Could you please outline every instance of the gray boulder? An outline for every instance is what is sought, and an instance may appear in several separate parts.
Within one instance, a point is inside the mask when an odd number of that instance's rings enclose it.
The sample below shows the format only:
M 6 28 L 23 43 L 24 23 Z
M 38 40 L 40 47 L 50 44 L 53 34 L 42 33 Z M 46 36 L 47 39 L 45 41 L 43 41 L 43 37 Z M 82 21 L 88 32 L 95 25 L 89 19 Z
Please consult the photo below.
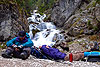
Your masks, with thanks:
M 68 30 L 68 35 L 74 36 L 78 36 L 82 34 L 88 35 L 92 35 L 98 32 L 100 28 L 100 7 L 99 9 L 100 5 L 98 4 L 97 4 L 95 0 L 92 1 L 87 5 L 85 9 L 81 10 L 83 11 L 79 13 L 71 16 L 65 23 L 63 27 L 63 29 Z
M 26 30 L 24 31 L 28 32 L 28 25 L 24 11 L 23 13 L 20 13 L 17 5 L 16 4 L 12 4 L 8 3 L 10 4 L 0 4 L 0 40 L 1 42 L 7 40 L 8 40 L 16 36 L 18 32 L 18 31 L 22 30 Z
M 51 16 L 51 20 L 57 25 L 55 26 L 62 27 L 63 25 L 75 11 L 80 5 L 82 1 L 83 0 L 59 0 L 54 6 L 52 10 Z

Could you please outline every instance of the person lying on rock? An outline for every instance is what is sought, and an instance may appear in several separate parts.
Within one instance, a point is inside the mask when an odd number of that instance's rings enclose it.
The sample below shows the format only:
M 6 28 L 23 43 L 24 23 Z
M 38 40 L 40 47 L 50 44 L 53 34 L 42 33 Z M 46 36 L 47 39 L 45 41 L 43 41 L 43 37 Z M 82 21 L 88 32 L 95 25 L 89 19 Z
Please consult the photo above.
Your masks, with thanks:
M 44 53 L 43 55 L 43 51 L 38 48 L 34 46 L 35 47 L 31 47 L 31 55 L 37 57 L 35 58 L 44 59 L 48 59 L 52 60 L 52 58 L 46 55 L 46 57 Z M 69 47 L 65 44 L 67 43 L 63 41 L 64 42 L 62 42 L 58 44 L 53 45 L 52 47 L 57 48 L 59 46 L 64 50 L 69 51 Z
M 55 60 L 59 60 L 72 61 L 74 60 L 75 61 L 79 60 L 84 58 L 84 53 L 75 53 L 73 54 L 71 53 L 68 55 L 59 51 L 58 49 L 54 48 L 51 47 L 46 45 L 41 45 L 43 46 L 39 46 L 40 49 L 44 55 L 48 57 L 48 56 L 53 59 Z
M 33 43 L 29 37 L 28 33 L 25 32 L 25 31 L 21 31 L 18 33 L 18 37 L 16 37 L 10 40 L 6 43 L 7 47 L 6 51 L 5 51 L 2 53 L 2 57 L 6 58 L 10 58 L 15 57 L 16 58 L 20 58 L 24 60 L 28 58 L 30 54 L 31 50 L 31 48 L 33 45 Z
M 100 56 L 100 52 L 92 52 L 94 51 L 98 51 L 99 49 L 98 50 L 98 46 L 97 42 L 94 42 L 94 47 L 90 49 L 83 51 L 75 53 L 66 54 L 59 51 L 58 49 L 50 47 L 50 46 L 45 45 L 39 46 L 39 47 L 43 54 L 44 55 L 48 57 L 48 55 L 50 59 L 51 58 L 55 60 L 63 60 L 72 62 L 73 61 L 77 61 L 83 59 L 83 58 L 93 54 L 94 57 L 95 55 L 98 56 L 96 55 Z

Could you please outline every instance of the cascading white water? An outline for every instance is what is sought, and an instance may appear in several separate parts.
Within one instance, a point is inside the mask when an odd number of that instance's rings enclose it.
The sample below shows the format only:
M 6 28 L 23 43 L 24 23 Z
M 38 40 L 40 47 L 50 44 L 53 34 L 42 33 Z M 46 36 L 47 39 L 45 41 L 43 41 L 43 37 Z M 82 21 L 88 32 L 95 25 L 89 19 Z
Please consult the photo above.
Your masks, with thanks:
M 28 18 L 29 23 L 30 22 L 33 22 L 34 24 L 30 24 L 29 26 L 30 32 L 29 33 L 30 37 L 32 40 L 34 44 L 34 46 L 38 47 L 42 45 L 47 45 L 51 46 L 55 44 L 56 39 L 53 37 L 59 38 L 57 39 L 65 39 L 61 36 L 62 35 L 58 33 L 61 31 L 55 29 L 57 28 L 51 23 L 53 22 L 45 22 L 42 20 L 46 17 L 45 13 L 42 17 L 39 13 L 36 13 L 36 9 L 32 14 L 31 17 Z M 33 28 L 35 31 L 37 29 L 41 31 L 37 33 L 36 33 L 34 37 L 33 36 L 32 32 Z M 35 24 L 35 23 L 36 23 L 37 24 Z M 60 37 L 61 37 L 62 38 L 60 38 Z

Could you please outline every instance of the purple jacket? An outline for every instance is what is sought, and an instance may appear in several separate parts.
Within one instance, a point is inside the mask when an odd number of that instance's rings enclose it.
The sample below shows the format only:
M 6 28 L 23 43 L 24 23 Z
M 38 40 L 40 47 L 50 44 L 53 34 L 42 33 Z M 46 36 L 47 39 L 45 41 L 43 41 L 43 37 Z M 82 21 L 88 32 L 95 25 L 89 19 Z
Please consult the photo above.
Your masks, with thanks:
M 49 56 L 54 59 L 57 60 L 61 59 L 64 60 L 64 58 L 66 55 L 66 54 L 59 51 L 58 49 L 54 48 L 53 48 L 49 46 L 49 48 L 46 48 L 46 45 L 43 45 L 40 50 L 42 50 L 45 55 Z

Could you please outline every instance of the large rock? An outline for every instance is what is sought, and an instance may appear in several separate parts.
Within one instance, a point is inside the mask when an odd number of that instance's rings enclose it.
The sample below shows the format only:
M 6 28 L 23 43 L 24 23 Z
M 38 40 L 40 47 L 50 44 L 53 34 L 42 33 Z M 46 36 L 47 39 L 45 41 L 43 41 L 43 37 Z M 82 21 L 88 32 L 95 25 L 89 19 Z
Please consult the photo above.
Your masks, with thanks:
M 100 4 L 97 4 L 95 10 L 94 9 L 95 15 L 96 17 L 99 22 L 100 22 Z
M 58 27 L 62 27 L 63 25 L 66 21 L 67 19 L 68 21 L 68 19 L 75 11 L 80 5 L 82 1 L 83 0 L 60 0 L 54 5 L 51 15 L 51 19 Z
M 99 9 L 100 5 L 98 4 L 97 4 L 95 0 L 94 0 L 92 1 L 91 2 L 91 3 L 87 5 L 85 9 L 84 9 L 79 13 L 71 16 L 65 23 L 63 28 L 66 30 L 68 30 L 68 35 L 75 36 L 77 36 L 83 34 L 90 35 L 94 34 L 98 32 L 100 28 L 100 20 L 99 22 L 100 18 L 100 7 Z
M 28 31 L 28 24 L 26 18 L 25 13 L 22 11 L 19 12 L 19 7 L 15 4 L 7 3 L 9 4 L 5 3 L 7 4 L 3 3 L 5 4 L 0 4 L 0 41 L 10 40 L 8 39 L 12 38 L 16 36 L 18 31 L 23 30 Z

